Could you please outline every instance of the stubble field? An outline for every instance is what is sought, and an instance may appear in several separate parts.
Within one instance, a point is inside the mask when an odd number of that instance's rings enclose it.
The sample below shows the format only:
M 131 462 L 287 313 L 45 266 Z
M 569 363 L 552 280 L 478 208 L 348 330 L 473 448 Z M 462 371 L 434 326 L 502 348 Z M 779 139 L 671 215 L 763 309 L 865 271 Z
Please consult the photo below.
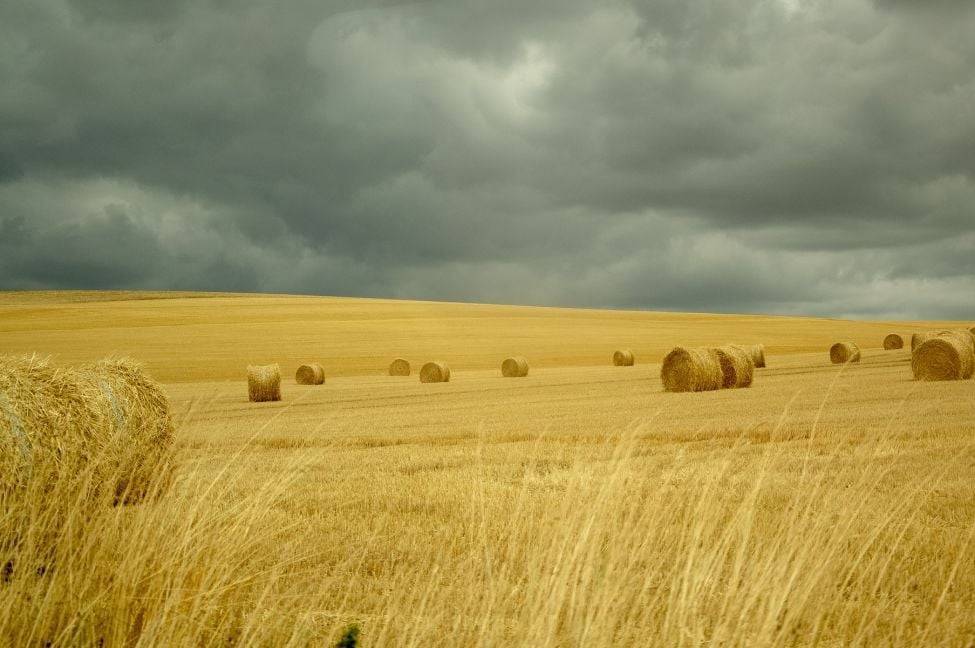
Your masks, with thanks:
M 0 598 L 0 636 L 18 643 L 182 645 L 318 645 L 335 641 L 351 623 L 359 626 L 363 645 L 690 646 L 713 645 L 975 645 L 975 381 L 919 383 L 912 380 L 909 350 L 881 351 L 883 335 L 972 323 L 871 322 L 773 317 L 595 311 L 327 298 L 165 294 L 9 293 L 0 295 L 0 354 L 37 352 L 69 365 L 117 353 L 137 358 L 166 386 L 179 427 L 177 479 L 157 501 L 109 510 L 78 524 L 71 558 L 46 575 L 15 575 Z M 748 389 L 682 394 L 663 392 L 658 362 L 675 344 L 716 345 L 728 342 L 764 342 L 769 363 Z M 245 365 L 271 362 L 283 366 L 283 402 L 247 403 Z M 437 384 L 383 375 L 390 360 L 399 355 L 414 364 L 441 358 L 452 367 L 451 383 Z M 828 344 L 848 338 L 863 349 L 862 363 L 840 367 L 828 363 Z M 321 362 L 328 375 L 324 386 L 294 385 L 294 371 L 302 362 Z M 506 355 L 529 357 L 529 377 L 505 380 L 497 369 Z M 611 367 L 610 356 L 617 347 L 634 350 L 636 367 Z

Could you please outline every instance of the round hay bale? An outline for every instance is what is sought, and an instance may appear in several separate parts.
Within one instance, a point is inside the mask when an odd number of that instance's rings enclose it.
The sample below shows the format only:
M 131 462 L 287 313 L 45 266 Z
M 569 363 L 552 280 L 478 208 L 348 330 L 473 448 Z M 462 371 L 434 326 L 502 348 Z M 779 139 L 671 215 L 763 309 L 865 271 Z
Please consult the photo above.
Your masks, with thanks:
M 912 353 L 912 368 L 915 380 L 934 381 L 970 379 L 975 371 L 975 353 L 970 336 L 957 332 L 948 331 L 926 339 Z
M 851 363 L 860 361 L 860 351 L 857 345 L 852 342 L 837 342 L 831 346 L 829 351 L 830 359 L 833 364 L 840 364 Z
M 410 364 L 406 359 L 400 358 L 395 358 L 389 366 L 389 376 L 409 376 L 411 373 L 411 368 Z
M 730 345 L 745 352 L 752 361 L 754 368 L 762 368 L 766 367 L 765 352 L 764 345 L 760 344 L 756 344 L 752 345 Z
M 632 350 L 625 349 L 614 351 L 612 360 L 614 366 L 633 366 L 635 362 L 635 358 Z
M 688 348 L 677 346 L 664 358 L 661 369 L 661 377 L 665 390 L 674 392 L 699 391 L 707 391 L 720 389 L 724 378 L 718 357 L 714 349 L 702 348 Z
M 527 359 L 522 356 L 516 356 L 505 359 L 502 363 L 501 368 L 502 376 L 507 377 L 527 377 L 529 370 L 529 365 Z
M 904 346 L 904 339 L 898 334 L 891 333 L 886 336 L 883 341 L 883 346 L 884 350 L 893 350 L 902 349 Z
M 420 383 L 430 383 L 449 382 L 450 378 L 450 370 L 446 363 L 442 361 L 431 361 L 423 365 L 420 371 Z
M 736 346 L 729 345 L 715 349 L 723 376 L 722 383 L 722 388 L 741 388 L 748 387 L 752 384 L 754 371 L 754 363 L 751 356 L 744 350 Z
M 975 335 L 969 331 L 965 330 L 954 331 L 946 329 L 941 329 L 912 334 L 911 343 L 912 352 L 918 348 L 922 343 L 930 339 L 938 337 L 947 334 L 961 334 L 961 336 L 966 343 L 971 344 L 975 349 Z
M 161 387 L 143 372 L 140 365 L 128 359 L 110 359 L 77 368 L 55 368 L 45 359 L 31 356 L 22 358 L 0 357 L 0 486 L 63 484 L 65 479 L 89 480 L 84 488 L 110 495 L 116 504 L 138 501 L 146 497 L 155 479 L 160 488 L 166 486 L 171 475 L 174 432 L 167 398 Z
M 299 367 L 296 372 L 296 383 L 303 385 L 322 385 L 325 381 L 325 375 L 324 368 L 319 364 L 306 364 Z
M 281 376 L 279 364 L 271 365 L 251 365 L 247 367 L 249 401 L 254 402 L 281 401 Z

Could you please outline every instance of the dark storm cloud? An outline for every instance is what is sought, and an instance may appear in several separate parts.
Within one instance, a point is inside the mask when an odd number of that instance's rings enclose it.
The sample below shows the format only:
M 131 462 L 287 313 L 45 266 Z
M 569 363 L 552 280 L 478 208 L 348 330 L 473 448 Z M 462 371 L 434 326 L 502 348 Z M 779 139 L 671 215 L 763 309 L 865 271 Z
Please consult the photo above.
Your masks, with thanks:
M 83 286 L 267 290 L 574 305 L 877 316 L 975 316 L 969 304 L 975 280 L 975 12 L 964 2 L 746 0 L 585 3 L 573 0 L 420 2 L 143 2 L 95 0 L 16 0 L 0 9 L 0 287 Z

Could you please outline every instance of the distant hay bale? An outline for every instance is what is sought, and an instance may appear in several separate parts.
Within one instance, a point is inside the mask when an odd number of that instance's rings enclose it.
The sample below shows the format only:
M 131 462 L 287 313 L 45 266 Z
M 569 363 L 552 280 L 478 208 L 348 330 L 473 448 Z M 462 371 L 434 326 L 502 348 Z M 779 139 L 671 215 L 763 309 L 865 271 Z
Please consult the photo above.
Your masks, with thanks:
M 527 359 L 522 356 L 508 357 L 502 362 L 501 369 L 503 377 L 527 377 L 529 370 L 529 365 Z
M 109 359 L 76 368 L 55 368 L 46 359 L 31 356 L 22 358 L 0 357 L 0 486 L 9 487 L 63 483 L 64 479 L 89 479 L 87 488 L 110 495 L 115 503 L 137 502 L 147 496 L 154 479 L 161 488 L 167 485 L 170 474 L 174 431 L 167 398 L 159 385 L 146 375 L 138 364 L 129 359 Z
M 740 347 L 729 345 L 715 349 L 723 376 L 722 381 L 722 388 L 741 388 L 748 387 L 752 384 L 754 371 L 754 363 L 751 356 Z
M 633 366 L 635 362 L 635 358 L 632 350 L 626 349 L 623 349 L 613 352 L 613 366 Z
M 664 358 L 661 369 L 661 379 L 666 390 L 674 392 L 701 391 L 707 391 L 720 389 L 724 378 L 718 357 L 714 349 L 702 348 L 688 348 L 677 346 Z
M 430 383 L 449 382 L 450 378 L 450 370 L 446 363 L 442 361 L 431 361 L 423 365 L 420 371 L 420 383 Z
M 830 359 L 833 364 L 841 364 L 859 362 L 861 357 L 859 347 L 853 342 L 837 342 L 830 347 L 829 353 Z
M 902 349 L 904 346 L 904 341 L 901 335 L 891 333 L 886 336 L 883 341 L 883 348 L 886 350 L 893 350 Z
M 271 365 L 251 365 L 247 367 L 249 401 L 254 402 L 281 401 L 281 376 L 279 364 Z
M 299 367 L 296 372 L 296 383 L 303 385 L 322 385 L 325 381 L 325 375 L 324 368 L 319 364 L 306 364 Z
M 400 358 L 395 358 L 389 366 L 389 376 L 409 376 L 411 372 L 411 368 L 410 364 L 406 359 Z
M 912 369 L 916 380 L 931 381 L 962 380 L 971 378 L 975 372 L 975 345 L 971 335 L 966 332 L 952 331 L 946 331 L 927 337 L 912 353 Z

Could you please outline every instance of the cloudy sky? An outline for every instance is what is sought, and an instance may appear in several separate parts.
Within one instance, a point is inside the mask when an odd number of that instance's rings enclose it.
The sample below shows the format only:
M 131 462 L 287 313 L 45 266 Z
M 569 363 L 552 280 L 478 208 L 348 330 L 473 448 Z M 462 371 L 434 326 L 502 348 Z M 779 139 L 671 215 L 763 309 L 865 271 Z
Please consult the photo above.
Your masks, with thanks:
M 577 306 L 876 317 L 975 318 L 975 3 L 965 0 L 468 0 L 372 3 L 367 0 L 10 0 L 0 3 L 0 288 L 157 288 L 287 292 Z

